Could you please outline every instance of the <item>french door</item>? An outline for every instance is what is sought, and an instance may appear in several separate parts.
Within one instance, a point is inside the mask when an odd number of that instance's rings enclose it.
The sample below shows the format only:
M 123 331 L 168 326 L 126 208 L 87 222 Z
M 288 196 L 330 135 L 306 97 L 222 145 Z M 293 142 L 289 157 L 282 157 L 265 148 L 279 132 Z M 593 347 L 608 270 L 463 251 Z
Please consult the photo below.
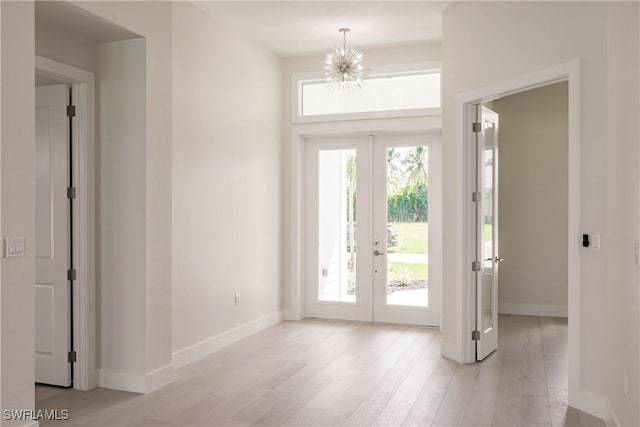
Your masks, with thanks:
M 499 257 L 498 246 L 498 136 L 498 114 L 483 106 L 477 106 L 477 121 L 480 125 L 476 133 L 476 216 L 476 258 L 479 263 L 476 274 L 476 359 L 480 361 L 497 349 L 498 337 L 497 297 L 498 287 L 498 265 L 504 260 Z
M 305 316 L 310 317 L 363 321 L 438 326 L 440 322 L 441 292 L 441 183 L 439 134 L 395 134 L 307 138 L 305 145 L 305 258 Z

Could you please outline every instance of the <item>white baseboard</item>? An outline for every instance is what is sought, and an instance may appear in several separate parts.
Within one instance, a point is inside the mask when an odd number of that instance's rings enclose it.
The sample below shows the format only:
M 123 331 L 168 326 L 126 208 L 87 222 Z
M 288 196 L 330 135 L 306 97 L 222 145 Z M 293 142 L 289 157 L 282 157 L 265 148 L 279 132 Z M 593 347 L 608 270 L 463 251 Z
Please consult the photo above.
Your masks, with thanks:
M 604 419 L 607 426 L 608 427 L 620 427 L 621 425 L 617 416 L 610 401 L 611 400 L 606 399 L 607 401 L 608 410 L 608 414 Z
M 284 319 L 281 311 L 276 311 L 269 314 L 207 339 L 177 351 L 172 354 L 172 360 L 173 364 L 176 368 L 180 368 L 203 358 L 225 347 L 251 335 L 279 323 Z
M 303 319 L 302 315 L 299 309 L 285 309 L 283 313 L 283 320 L 298 321 Z
M 146 374 L 146 393 L 152 392 L 174 382 L 176 379 L 175 365 L 170 364 L 151 372 Z
M 498 312 L 501 314 L 528 315 L 535 316 L 558 317 L 568 317 L 568 305 L 541 305 L 529 304 L 507 303 L 500 302 L 498 305 Z
M 575 399 L 570 400 L 569 405 L 604 420 L 607 426 L 614 427 L 619 427 L 620 425 L 619 421 L 611 403 L 607 398 L 599 394 L 581 388 Z
M 175 381 L 175 368 L 172 363 L 161 368 L 146 374 L 124 373 L 124 372 L 105 370 L 99 370 L 99 386 L 105 388 L 140 393 L 149 393 L 158 389 Z

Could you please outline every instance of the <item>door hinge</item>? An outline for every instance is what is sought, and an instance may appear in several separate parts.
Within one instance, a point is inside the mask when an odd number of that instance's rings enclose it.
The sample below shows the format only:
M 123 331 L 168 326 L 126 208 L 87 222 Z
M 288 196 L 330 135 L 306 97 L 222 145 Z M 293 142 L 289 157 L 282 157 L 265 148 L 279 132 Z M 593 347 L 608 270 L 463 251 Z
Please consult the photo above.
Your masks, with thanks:
M 71 187 L 67 188 L 67 198 L 70 199 L 75 199 L 76 197 L 76 188 L 74 187 Z
M 481 193 L 479 192 L 473 192 L 472 195 L 472 201 L 475 202 L 479 202 L 481 199 Z
M 67 116 L 70 117 L 75 117 L 76 115 L 76 107 L 73 105 L 68 105 L 67 108 Z
M 472 130 L 474 133 L 478 133 L 481 132 L 482 128 L 481 123 L 479 122 L 474 122 L 472 125 Z
M 75 350 L 68 352 L 68 363 L 75 363 L 77 360 L 77 355 Z
M 472 271 L 477 272 L 477 271 L 481 271 L 481 263 L 478 261 L 473 261 L 472 264 Z
M 67 276 L 67 280 L 72 281 L 76 280 L 76 270 L 74 269 L 69 269 L 68 272 Z
M 472 341 L 479 341 L 480 339 L 480 331 L 476 330 L 475 330 L 473 331 L 472 332 Z

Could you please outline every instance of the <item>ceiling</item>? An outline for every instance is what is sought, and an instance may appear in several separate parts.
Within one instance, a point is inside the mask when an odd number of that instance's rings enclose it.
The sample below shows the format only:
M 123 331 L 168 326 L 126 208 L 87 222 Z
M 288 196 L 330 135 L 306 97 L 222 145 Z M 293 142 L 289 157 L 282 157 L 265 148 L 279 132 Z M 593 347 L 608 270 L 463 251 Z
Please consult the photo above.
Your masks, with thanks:
M 341 41 L 341 36 L 338 32 L 338 28 L 347 27 L 352 30 L 347 36 L 348 42 L 361 47 L 378 47 L 440 41 L 442 29 L 442 12 L 452 2 L 430 1 L 388 1 L 384 2 L 368 1 L 353 1 L 349 2 L 327 1 L 193 1 L 195 5 L 223 23 L 281 56 L 293 56 L 321 51 Z

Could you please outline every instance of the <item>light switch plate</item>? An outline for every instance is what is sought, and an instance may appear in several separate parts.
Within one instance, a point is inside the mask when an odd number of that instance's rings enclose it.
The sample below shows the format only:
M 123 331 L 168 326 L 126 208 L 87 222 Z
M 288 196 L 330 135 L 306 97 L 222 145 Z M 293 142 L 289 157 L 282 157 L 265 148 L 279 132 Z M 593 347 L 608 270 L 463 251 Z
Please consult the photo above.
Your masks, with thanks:
M 24 256 L 24 237 L 13 237 L 4 239 L 4 258 L 20 257 Z
M 594 250 L 599 251 L 600 249 L 600 235 L 598 234 L 593 234 L 590 236 L 591 244 L 591 249 Z

